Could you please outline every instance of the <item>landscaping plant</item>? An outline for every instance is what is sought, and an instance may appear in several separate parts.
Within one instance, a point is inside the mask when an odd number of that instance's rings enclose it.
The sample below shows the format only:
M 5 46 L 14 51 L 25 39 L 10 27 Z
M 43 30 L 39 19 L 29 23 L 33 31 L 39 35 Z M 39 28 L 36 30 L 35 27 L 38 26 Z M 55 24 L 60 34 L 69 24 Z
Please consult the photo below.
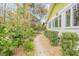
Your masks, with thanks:
M 33 40 L 31 41 L 31 37 L 33 39 L 33 38 L 35 34 L 34 34 L 34 31 L 33 28 L 30 27 L 14 26 L 10 24 L 7 25 L 7 24 L 0 24 L 0 55 L 2 55 L 2 56 L 9 56 L 9 55 L 13 55 L 13 52 L 12 52 L 15 48 L 18 48 L 21 45 L 23 46 L 23 43 L 25 43 L 25 40 L 28 40 L 29 39 L 29 41 L 26 44 L 27 46 L 26 45 L 27 49 L 25 49 L 31 51 L 31 50 L 33 47 L 31 47 Z M 29 39 L 30 38 L 30 39 Z
M 77 55 L 77 51 L 75 49 L 76 45 L 77 47 L 78 35 L 76 33 L 70 32 L 66 32 L 62 34 L 61 46 L 63 51 L 63 55 L 65 55 L 72 56 Z
M 25 41 L 23 45 L 25 50 L 28 52 L 31 51 L 33 51 L 33 41 L 30 41 L 29 39 Z
M 58 33 L 59 32 L 49 31 L 46 30 L 44 34 L 45 34 L 46 37 L 48 37 L 52 45 L 58 45 L 59 44 Z

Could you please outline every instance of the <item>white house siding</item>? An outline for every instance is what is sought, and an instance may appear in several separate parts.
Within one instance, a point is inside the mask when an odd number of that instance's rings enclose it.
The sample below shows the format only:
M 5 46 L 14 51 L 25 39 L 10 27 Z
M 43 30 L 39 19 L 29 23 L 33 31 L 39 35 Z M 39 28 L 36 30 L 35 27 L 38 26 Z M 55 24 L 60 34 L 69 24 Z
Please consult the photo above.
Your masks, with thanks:
M 74 21 L 73 16 L 73 12 L 72 7 L 76 4 L 70 4 L 65 7 L 63 7 L 65 8 L 58 12 L 59 14 L 59 15 L 63 16 L 61 18 L 61 27 L 55 28 L 57 27 L 53 27 L 53 25 L 52 25 L 55 17 L 57 16 L 51 17 L 53 18 L 49 20 L 47 24 L 47 29 L 53 31 L 58 31 L 60 33 L 57 35 L 61 36 L 63 32 L 74 32 L 78 34 L 79 36 L 79 26 L 73 26 L 73 19 Z M 70 21 L 71 25 L 70 23 L 71 26 L 70 27 L 66 27 L 66 14 L 65 14 L 67 9 L 71 8 L 69 9 L 71 9 L 71 20 Z M 77 50 L 79 50 L 79 45 L 79 41 L 77 42 L 78 44 L 75 48 Z M 50 29 L 48 23 L 51 22 L 51 27 Z
M 50 26 L 47 26 L 48 30 L 56 31 L 60 32 L 59 33 L 60 36 L 62 32 L 74 32 L 78 34 L 79 36 L 79 26 L 72 26 L 73 18 L 73 16 L 72 16 L 71 17 L 71 21 L 69 22 L 71 22 L 71 26 L 69 27 L 64 26 L 66 25 L 66 17 L 65 19 L 66 15 L 65 13 L 67 9 L 71 9 L 71 10 L 71 15 L 72 15 L 74 15 L 72 13 L 72 9 L 70 8 L 72 8 L 73 5 L 76 5 L 74 4 L 68 4 L 68 5 L 64 7 L 61 11 L 57 12 L 60 13 L 58 14 L 62 16 L 61 19 L 61 27 L 57 28 L 53 27 L 52 23 L 51 26 L 51 28 L 48 27 Z M 48 24 L 51 20 L 51 23 L 54 18 L 55 17 L 57 16 L 55 16 L 53 17 L 52 18 L 49 22 L 48 20 Z

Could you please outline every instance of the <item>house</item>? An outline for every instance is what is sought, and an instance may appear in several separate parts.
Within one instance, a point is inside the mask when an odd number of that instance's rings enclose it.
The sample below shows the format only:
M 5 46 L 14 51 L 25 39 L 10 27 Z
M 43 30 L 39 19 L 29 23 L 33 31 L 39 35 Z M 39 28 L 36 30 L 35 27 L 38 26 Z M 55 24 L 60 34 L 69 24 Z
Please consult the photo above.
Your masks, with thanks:
M 60 36 L 62 32 L 74 32 L 78 34 L 79 34 L 79 3 L 54 3 L 52 4 L 51 4 L 48 14 L 47 21 L 48 19 L 47 24 L 47 29 L 53 31 L 58 31 Z

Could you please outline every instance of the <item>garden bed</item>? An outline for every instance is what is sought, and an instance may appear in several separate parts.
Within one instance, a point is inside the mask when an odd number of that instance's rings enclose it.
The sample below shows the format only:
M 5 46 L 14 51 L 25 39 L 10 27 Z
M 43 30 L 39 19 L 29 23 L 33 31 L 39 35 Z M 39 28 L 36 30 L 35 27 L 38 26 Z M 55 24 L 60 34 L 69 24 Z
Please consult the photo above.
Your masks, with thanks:
M 44 31 L 44 35 L 50 40 L 51 45 L 55 45 L 53 46 L 59 45 L 58 32 L 54 31 L 46 31 L 48 30 Z

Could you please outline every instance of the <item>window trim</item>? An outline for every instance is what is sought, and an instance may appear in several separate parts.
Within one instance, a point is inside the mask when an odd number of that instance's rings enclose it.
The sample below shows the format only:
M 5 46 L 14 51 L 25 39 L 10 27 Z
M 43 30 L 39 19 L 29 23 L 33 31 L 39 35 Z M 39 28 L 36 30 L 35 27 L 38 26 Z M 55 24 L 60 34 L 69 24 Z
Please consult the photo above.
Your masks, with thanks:
M 60 27 L 63 25 L 59 26 L 59 16 L 63 17 L 61 16 L 63 15 L 58 14 L 60 15 L 55 16 L 52 20 L 52 28 L 62 28 Z M 58 18 L 57 21 L 58 24 L 57 27 L 55 27 L 55 23 L 56 19 L 55 21 L 56 17 Z M 61 20 L 62 22 L 62 19 Z
M 71 19 L 72 21 L 71 16 L 71 8 L 68 8 L 65 12 L 65 27 L 72 27 L 71 26 Z M 70 21 L 69 26 L 67 26 L 67 17 L 66 12 L 69 11 L 70 9 L 70 15 L 69 13 L 70 17 Z
M 78 7 L 75 5 L 79 4 L 77 3 L 73 5 L 72 8 L 72 19 L 73 17 L 72 22 L 72 27 L 78 28 L 77 27 L 79 28 L 79 25 L 75 26 L 74 23 L 75 18 L 74 20 L 74 13 L 73 8 L 74 6 Z
M 73 6 L 74 6 L 78 3 L 74 3 L 70 4 L 63 9 L 58 12 L 58 15 L 55 15 L 55 16 L 51 18 L 51 22 L 54 23 L 55 21 L 54 20 L 57 16 L 59 20 L 59 16 L 61 15 L 61 26 L 60 28 L 58 23 L 58 27 L 56 27 L 52 26 L 52 29 L 56 29 L 63 28 L 71 28 L 69 29 L 75 28 L 79 28 L 79 26 L 73 26 L 74 22 L 74 20 L 73 16 L 74 16 L 72 12 L 73 12 Z M 67 27 L 66 24 L 66 11 L 69 10 L 70 8 L 70 26 Z M 62 17 L 64 16 L 65 17 L 64 22 L 64 26 L 62 28 L 62 24 L 63 18 Z M 64 15 L 61 14 L 64 13 Z M 59 22 L 59 21 L 58 20 L 58 22 Z
M 61 28 L 62 24 L 62 14 L 59 14 L 58 17 L 58 27 Z M 60 21 L 61 19 L 61 23 Z M 61 18 L 60 19 L 60 17 L 61 17 Z M 61 26 L 60 27 L 60 25 L 61 25 Z
M 52 29 L 52 24 L 51 20 L 49 20 L 47 24 L 47 29 L 50 30 Z M 49 29 L 49 22 L 50 24 L 51 22 L 50 26 L 51 25 Z
M 74 17 L 73 19 L 74 15 L 73 12 L 73 8 L 77 3 L 74 4 L 69 7 L 70 8 L 65 9 L 65 11 L 66 13 L 66 10 L 71 9 L 71 19 L 70 23 L 71 21 L 71 26 L 69 27 L 64 26 L 64 28 L 79 28 L 79 26 L 74 26 Z M 67 24 L 65 23 L 64 21 L 65 25 Z M 66 15 L 67 14 L 65 14 L 65 15 Z M 66 22 L 66 19 L 65 20 Z
M 59 27 L 58 21 L 59 23 L 58 18 L 58 16 L 54 18 L 54 19 L 55 28 L 59 28 L 57 27 Z M 55 25 L 56 22 L 57 20 L 57 24 L 56 23 Z M 56 25 L 58 26 L 56 27 L 56 26 Z

